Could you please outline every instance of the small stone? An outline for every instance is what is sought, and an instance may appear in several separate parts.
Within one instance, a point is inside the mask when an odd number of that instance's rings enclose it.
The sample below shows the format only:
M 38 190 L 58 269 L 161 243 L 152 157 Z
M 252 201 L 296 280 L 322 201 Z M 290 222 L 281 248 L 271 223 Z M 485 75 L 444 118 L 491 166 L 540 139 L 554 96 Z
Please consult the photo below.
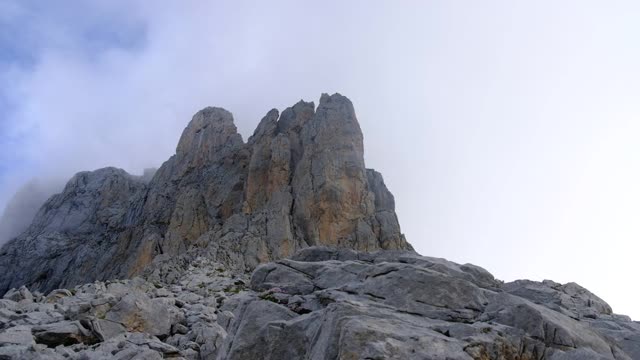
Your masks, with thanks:
M 159 289 L 155 289 L 154 292 L 155 297 L 168 297 L 173 296 L 173 293 L 172 293 L 168 290 L 164 288 L 157 288 Z
M 99 319 L 90 320 L 91 328 L 98 337 L 100 341 L 104 341 L 115 337 L 118 335 L 126 332 L 126 328 L 121 324 L 117 322 L 107 320 Z
M 53 347 L 60 345 L 64 345 L 66 346 L 79 343 L 93 344 L 98 340 L 91 331 L 87 329 L 77 321 L 65 321 L 61 322 L 33 327 L 32 332 L 35 338 L 36 343 L 42 344 Z
M 185 326 L 181 324 L 174 324 L 172 328 L 172 334 L 184 334 L 188 333 L 189 329 Z
M 190 292 L 184 292 L 179 295 L 178 294 L 178 299 L 184 303 L 194 304 L 202 301 L 203 297 L 200 295 Z
M 72 294 L 69 290 L 65 289 L 58 289 L 51 291 L 46 297 L 46 302 L 55 302 L 62 298 L 72 296 Z
M 7 292 L 3 297 L 3 299 L 7 299 L 23 304 L 29 303 L 33 302 L 33 296 L 26 286 L 22 286 L 18 289 L 12 289 Z

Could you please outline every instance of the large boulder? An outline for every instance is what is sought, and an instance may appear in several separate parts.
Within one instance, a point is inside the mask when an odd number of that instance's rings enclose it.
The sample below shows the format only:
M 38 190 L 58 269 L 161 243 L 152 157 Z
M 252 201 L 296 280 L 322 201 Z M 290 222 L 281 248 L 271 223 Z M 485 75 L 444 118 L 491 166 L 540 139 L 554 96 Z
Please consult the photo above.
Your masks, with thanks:
M 36 326 L 31 329 L 37 343 L 44 344 L 51 347 L 55 347 L 59 345 L 65 346 L 82 343 L 89 344 L 97 342 L 98 340 L 93 333 L 78 321 L 64 321 L 62 322 Z
M 11 345 L 31 345 L 35 344 L 34 338 L 32 334 L 31 327 L 24 325 L 17 326 L 5 329 L 0 332 L 0 347 Z
M 259 353 L 261 359 L 363 359 L 459 359 L 474 360 L 497 359 L 633 359 L 638 356 L 632 339 L 639 334 L 635 323 L 610 314 L 610 307 L 594 295 L 575 284 L 522 282 L 503 284 L 482 268 L 472 265 L 461 265 L 441 259 L 418 256 L 414 252 L 388 251 L 365 253 L 348 250 L 312 247 L 302 250 L 292 258 L 262 265 L 254 271 L 249 285 L 256 295 L 246 295 L 223 306 L 222 310 L 233 313 L 221 322 L 229 333 L 217 359 L 238 359 L 254 357 Z
M 595 318 L 600 315 L 608 315 L 612 314 L 612 309 L 608 304 L 598 297 L 582 287 L 575 283 L 561 284 L 548 280 L 541 282 L 537 282 L 526 280 L 518 280 L 513 282 L 505 284 L 502 288 L 507 292 L 529 300 L 533 302 L 563 313 L 569 316 L 577 318 Z
M 156 299 L 150 299 L 146 294 L 134 292 L 126 295 L 117 303 L 105 313 L 105 319 L 109 322 L 121 325 L 129 332 L 141 332 L 150 334 L 156 336 L 169 336 L 172 324 L 171 317 L 168 306 L 162 300 Z
M 33 302 L 33 296 L 26 286 L 22 285 L 19 289 L 12 289 L 8 291 L 4 294 L 3 299 L 11 300 L 16 302 L 25 303 L 29 303 Z

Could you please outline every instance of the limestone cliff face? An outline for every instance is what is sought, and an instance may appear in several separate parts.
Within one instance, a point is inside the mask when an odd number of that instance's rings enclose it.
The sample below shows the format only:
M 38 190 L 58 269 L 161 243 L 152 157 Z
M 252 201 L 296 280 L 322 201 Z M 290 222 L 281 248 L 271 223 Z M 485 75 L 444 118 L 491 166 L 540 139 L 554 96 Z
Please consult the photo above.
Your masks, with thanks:
M 53 196 L 43 205 L 26 232 L 6 244 L 0 251 L 0 276 L 3 291 L 21 284 L 28 284 L 41 289 L 71 285 L 100 278 L 107 278 L 118 274 L 118 268 L 114 265 L 127 257 L 126 244 L 131 243 L 133 230 L 139 219 L 147 187 L 144 182 L 119 169 L 106 168 L 91 172 L 85 172 L 75 175 L 67 184 L 62 193 Z
M 91 281 L 134 276 L 140 273 L 156 259 L 160 260 L 190 251 L 201 252 L 235 269 L 251 270 L 260 263 L 289 256 L 299 249 L 314 245 L 322 245 L 368 251 L 384 249 L 412 249 L 401 233 L 394 209 L 394 201 L 379 173 L 364 167 L 363 138 L 352 103 L 344 96 L 323 94 L 316 110 L 313 103 L 301 101 L 280 114 L 275 109 L 268 112 L 246 144 L 237 132 L 231 113 L 221 108 L 205 108 L 196 114 L 183 132 L 174 155 L 161 166 L 149 182 L 112 168 L 77 174 L 67 185 L 64 191 L 50 199 L 41 209 L 27 230 L 4 246 L 0 252 L 0 293 L 23 284 L 44 291 Z

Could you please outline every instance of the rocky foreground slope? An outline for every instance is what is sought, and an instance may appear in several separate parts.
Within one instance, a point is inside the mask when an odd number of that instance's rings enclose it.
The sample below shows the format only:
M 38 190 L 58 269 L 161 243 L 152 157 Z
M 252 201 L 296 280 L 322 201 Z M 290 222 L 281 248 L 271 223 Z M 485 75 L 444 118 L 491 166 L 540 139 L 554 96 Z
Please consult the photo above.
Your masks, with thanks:
M 473 265 L 459 265 L 442 259 L 430 258 L 404 251 L 385 251 L 370 253 L 314 247 L 301 250 L 294 257 L 259 266 L 250 277 L 234 273 L 205 255 L 155 263 L 142 277 L 81 285 L 69 290 L 55 290 L 45 295 L 30 292 L 25 288 L 10 291 L 0 303 L 0 359 L 391 359 L 449 359 L 453 360 L 518 359 L 584 360 L 599 359 L 640 359 L 640 325 L 626 317 L 613 314 L 605 302 L 576 284 L 522 281 L 503 284 L 483 269 Z

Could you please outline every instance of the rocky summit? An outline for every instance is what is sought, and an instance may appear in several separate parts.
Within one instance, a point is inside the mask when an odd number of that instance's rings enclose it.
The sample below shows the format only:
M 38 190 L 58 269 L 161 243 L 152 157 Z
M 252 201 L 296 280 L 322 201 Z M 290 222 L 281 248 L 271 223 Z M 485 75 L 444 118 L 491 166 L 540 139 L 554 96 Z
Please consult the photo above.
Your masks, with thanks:
M 194 249 L 206 251 L 215 259 L 234 269 L 245 271 L 251 270 L 261 263 L 289 256 L 307 246 L 322 245 L 368 251 L 411 248 L 400 231 L 393 197 L 386 187 L 380 174 L 365 167 L 363 155 L 363 137 L 351 102 L 344 96 L 323 94 L 316 109 L 314 103 L 301 101 L 279 114 L 275 109 L 268 112 L 246 144 L 238 133 L 231 112 L 211 106 L 196 113 L 179 140 L 175 154 L 151 176 L 134 177 L 119 169 L 107 168 L 75 175 L 60 194 L 53 196 L 42 206 L 29 227 L 0 250 L 0 294 L 23 285 L 43 292 L 93 281 L 132 277 L 139 274 L 157 258 L 172 257 Z
M 640 359 L 640 324 L 614 312 L 606 302 L 575 283 L 519 281 L 503 283 L 478 266 L 422 256 L 414 252 L 401 233 L 392 196 L 379 173 L 364 167 L 363 137 L 351 102 L 342 95 L 322 95 L 318 106 L 302 101 L 280 113 L 271 109 L 246 143 L 238 134 L 231 113 L 221 108 L 205 108 L 196 114 L 181 135 L 175 154 L 158 169 L 137 177 L 113 167 L 76 174 L 61 192 L 45 201 L 29 225 L 17 224 L 24 230 L 1 248 L 0 258 L 0 359 L 318 359 L 561 360 Z M 34 214 L 35 204 L 20 201 L 20 193 L 12 202 Z

